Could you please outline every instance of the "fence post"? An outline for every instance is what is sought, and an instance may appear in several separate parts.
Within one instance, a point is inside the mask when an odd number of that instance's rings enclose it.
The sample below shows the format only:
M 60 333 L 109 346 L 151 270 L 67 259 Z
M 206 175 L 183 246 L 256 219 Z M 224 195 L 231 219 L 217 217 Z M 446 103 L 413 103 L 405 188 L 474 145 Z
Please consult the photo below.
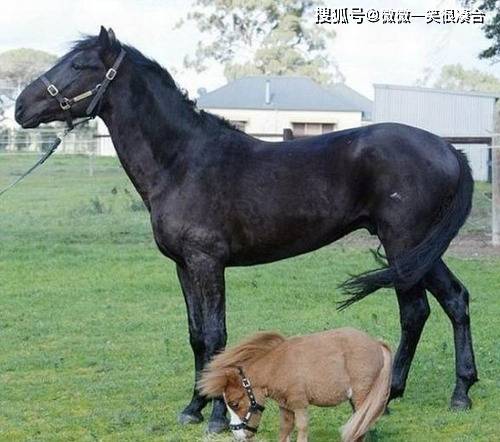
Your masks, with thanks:
M 500 130 L 500 117 L 499 106 L 497 102 L 495 109 L 495 120 L 494 124 L 495 130 L 495 135 L 493 136 L 491 145 L 492 151 L 492 207 L 492 244 L 495 246 L 500 246 L 500 149 L 499 151 L 500 138 L 498 134 Z

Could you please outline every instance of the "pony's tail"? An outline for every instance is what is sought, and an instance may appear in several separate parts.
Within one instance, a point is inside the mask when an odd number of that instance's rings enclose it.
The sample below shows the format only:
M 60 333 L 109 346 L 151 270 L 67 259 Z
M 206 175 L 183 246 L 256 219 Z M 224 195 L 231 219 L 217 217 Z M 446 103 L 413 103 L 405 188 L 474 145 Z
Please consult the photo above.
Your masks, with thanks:
M 384 343 L 380 342 L 383 359 L 383 365 L 369 393 L 359 408 L 354 413 L 346 424 L 341 428 L 342 442 L 354 442 L 362 438 L 364 434 L 368 431 L 371 425 L 383 414 L 389 398 L 392 374 L 392 353 L 388 346 Z
M 419 283 L 443 254 L 466 220 L 471 210 L 473 187 L 474 183 L 466 155 L 452 148 L 459 164 L 460 173 L 456 191 L 449 203 L 442 207 L 438 222 L 432 226 L 422 242 L 408 252 L 396 257 L 390 265 L 382 269 L 374 270 L 355 276 L 343 283 L 341 287 L 348 298 L 338 304 L 338 309 L 342 310 L 381 288 L 388 287 L 398 287 L 404 289 L 408 289 Z

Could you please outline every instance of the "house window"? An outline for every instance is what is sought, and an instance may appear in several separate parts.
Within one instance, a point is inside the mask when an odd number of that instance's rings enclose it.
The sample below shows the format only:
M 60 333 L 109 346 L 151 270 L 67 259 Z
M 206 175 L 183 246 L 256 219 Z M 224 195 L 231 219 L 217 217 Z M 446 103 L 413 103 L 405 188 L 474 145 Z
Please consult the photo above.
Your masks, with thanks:
M 238 120 L 230 120 L 230 123 L 237 129 L 245 133 L 246 121 Z
M 293 135 L 297 137 L 306 135 L 305 134 L 305 123 L 292 123 L 292 125 Z
M 335 128 L 335 125 L 333 124 L 328 123 L 326 124 L 322 124 L 322 131 L 323 135 L 325 133 L 333 132 Z
M 311 136 L 318 135 L 335 131 L 335 124 L 331 123 L 312 123 L 292 123 L 293 133 L 295 137 L 307 136 Z

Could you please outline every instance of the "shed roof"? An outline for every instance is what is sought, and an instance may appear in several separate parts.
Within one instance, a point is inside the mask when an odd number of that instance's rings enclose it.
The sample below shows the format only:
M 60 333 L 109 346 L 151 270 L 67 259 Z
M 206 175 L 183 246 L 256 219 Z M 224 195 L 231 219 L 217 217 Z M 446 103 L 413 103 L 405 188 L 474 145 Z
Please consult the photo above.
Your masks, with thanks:
M 476 96 L 493 98 L 497 99 L 500 98 L 500 92 L 490 92 L 470 91 L 456 90 L 440 88 L 431 88 L 416 86 L 397 85 L 391 84 L 374 84 L 374 88 L 385 89 L 402 90 L 419 92 L 428 93 L 451 94 L 455 95 Z
M 342 111 L 365 112 L 371 113 L 371 101 L 364 97 L 345 85 L 335 85 L 330 89 L 325 88 L 307 77 L 281 76 L 246 76 L 233 81 L 213 91 L 200 96 L 197 102 L 199 107 L 206 108 L 253 109 L 264 109 L 318 111 Z M 266 90 L 269 86 L 269 99 L 266 103 Z

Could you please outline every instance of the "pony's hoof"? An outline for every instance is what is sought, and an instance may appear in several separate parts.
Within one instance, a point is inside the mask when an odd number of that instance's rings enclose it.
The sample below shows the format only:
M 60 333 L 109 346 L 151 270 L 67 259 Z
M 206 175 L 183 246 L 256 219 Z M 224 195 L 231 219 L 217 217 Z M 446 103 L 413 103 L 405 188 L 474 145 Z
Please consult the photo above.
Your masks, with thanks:
M 183 412 L 179 415 L 178 420 L 178 422 L 183 425 L 197 424 L 201 423 L 204 419 L 202 414 L 198 412 L 194 413 L 189 412 Z
M 227 431 L 229 429 L 228 422 L 225 418 L 224 420 L 219 420 L 209 421 L 207 431 L 209 433 L 217 434 L 220 433 Z
M 472 401 L 466 396 L 459 398 L 452 398 L 450 405 L 451 410 L 456 411 L 463 411 L 471 409 L 472 405 Z

